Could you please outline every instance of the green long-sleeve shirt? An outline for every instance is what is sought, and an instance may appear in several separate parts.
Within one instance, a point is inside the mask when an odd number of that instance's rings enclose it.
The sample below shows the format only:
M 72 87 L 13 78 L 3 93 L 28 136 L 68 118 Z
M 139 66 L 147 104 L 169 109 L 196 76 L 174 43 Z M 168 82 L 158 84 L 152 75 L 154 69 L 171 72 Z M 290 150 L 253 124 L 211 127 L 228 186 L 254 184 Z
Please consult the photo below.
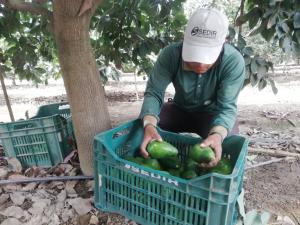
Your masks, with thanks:
M 139 117 L 142 118 L 146 115 L 152 115 L 159 119 L 158 116 L 164 100 L 165 91 L 168 85 L 172 82 L 175 89 L 174 103 L 183 110 L 190 112 L 210 112 L 214 117 L 211 127 L 220 125 L 226 128 L 230 132 L 234 124 L 236 116 L 237 110 L 236 104 L 238 95 L 242 87 L 244 80 L 244 76 L 245 66 L 243 57 L 234 47 L 228 44 L 224 44 L 223 52 L 215 65 L 205 73 L 201 75 L 194 72 L 183 69 L 183 63 L 181 55 L 182 47 L 182 42 L 172 44 L 164 48 L 160 53 L 148 80 L 141 112 Z

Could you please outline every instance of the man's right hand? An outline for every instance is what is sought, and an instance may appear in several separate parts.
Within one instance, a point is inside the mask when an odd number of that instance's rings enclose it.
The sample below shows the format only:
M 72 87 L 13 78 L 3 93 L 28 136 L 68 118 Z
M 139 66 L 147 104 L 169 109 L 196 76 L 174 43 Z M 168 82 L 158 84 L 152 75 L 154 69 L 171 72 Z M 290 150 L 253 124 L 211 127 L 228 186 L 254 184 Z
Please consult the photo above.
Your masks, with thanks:
M 144 138 L 142 143 L 140 147 L 140 153 L 144 158 L 148 158 L 149 156 L 149 155 L 146 149 L 147 145 L 153 140 L 163 141 L 157 130 L 155 126 L 151 124 L 149 124 L 144 127 Z

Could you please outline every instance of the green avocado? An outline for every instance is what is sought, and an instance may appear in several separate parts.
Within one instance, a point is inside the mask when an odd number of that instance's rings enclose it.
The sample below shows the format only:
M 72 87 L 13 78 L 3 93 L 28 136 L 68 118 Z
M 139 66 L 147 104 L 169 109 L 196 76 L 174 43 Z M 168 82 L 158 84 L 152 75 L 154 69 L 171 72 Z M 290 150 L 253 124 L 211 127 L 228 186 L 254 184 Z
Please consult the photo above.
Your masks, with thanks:
M 211 169 L 211 172 L 220 173 L 218 174 L 228 175 L 232 173 L 233 169 L 233 164 L 231 160 L 227 158 L 226 159 L 225 157 L 221 159 L 216 166 Z
M 166 169 L 177 169 L 179 168 L 181 164 L 180 159 L 176 156 L 167 158 L 159 159 L 160 164 Z
M 172 157 L 174 157 L 178 155 L 178 149 L 169 143 L 165 141 L 160 142 L 156 140 L 154 140 L 147 145 L 147 150 L 151 157 L 151 158 L 156 159 L 162 159 Z
M 215 159 L 215 154 L 212 148 L 208 147 L 202 147 L 198 144 L 195 144 L 190 151 L 189 155 L 189 159 L 190 158 L 199 163 L 207 163 L 214 159 Z
M 186 170 L 181 173 L 181 177 L 185 179 L 192 179 L 198 176 L 196 172 L 193 170 Z
M 170 169 L 168 170 L 169 174 L 171 174 L 173 176 L 180 177 L 180 175 L 182 171 L 182 169 L 180 168 L 176 169 Z
M 157 159 L 145 159 L 142 165 L 148 168 L 150 168 L 156 170 L 162 170 L 162 168 L 160 164 Z
M 141 163 L 142 165 L 145 159 L 141 157 L 126 156 L 123 158 L 128 161 L 136 163 L 141 165 Z
M 185 163 L 185 168 L 188 170 L 192 170 L 196 171 L 199 167 L 199 163 L 198 163 L 194 160 L 190 158 L 188 158 Z

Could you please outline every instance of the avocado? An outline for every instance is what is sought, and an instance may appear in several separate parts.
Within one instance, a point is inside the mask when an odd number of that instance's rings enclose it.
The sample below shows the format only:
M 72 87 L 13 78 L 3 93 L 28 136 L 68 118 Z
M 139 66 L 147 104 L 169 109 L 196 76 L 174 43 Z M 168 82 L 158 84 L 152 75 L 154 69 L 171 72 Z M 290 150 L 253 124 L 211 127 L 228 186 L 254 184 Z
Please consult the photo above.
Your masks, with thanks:
M 177 169 L 179 168 L 181 164 L 180 159 L 176 156 L 172 157 L 171 157 L 160 159 L 159 160 L 160 164 L 166 169 Z
M 145 158 L 140 157 L 126 156 L 123 158 L 128 161 L 136 163 L 141 165 L 142 163 L 143 165 L 144 159 Z
M 233 164 L 231 160 L 227 158 L 223 157 L 218 163 L 216 166 L 211 169 L 211 172 L 220 173 L 218 174 L 228 175 L 232 173 L 233 169 Z
M 197 170 L 195 169 L 199 168 L 199 163 L 198 163 L 194 160 L 190 158 L 188 158 L 185 163 L 185 168 L 188 170 Z
M 196 172 L 193 170 L 186 170 L 181 173 L 181 177 L 185 179 L 190 179 L 194 178 L 198 176 Z
M 160 142 L 156 140 L 154 140 L 147 145 L 147 150 L 152 158 L 155 159 L 162 159 L 177 156 L 178 152 L 178 150 L 176 147 L 165 141 Z
M 169 174 L 171 174 L 173 176 L 180 177 L 181 172 L 182 172 L 181 168 L 177 168 L 179 169 L 170 169 L 168 170 Z
M 189 159 L 190 158 L 199 163 L 207 163 L 214 159 L 215 159 L 215 154 L 212 148 L 208 147 L 201 147 L 200 144 L 195 144 L 190 151 L 189 155 Z
M 161 166 L 157 159 L 145 159 L 142 165 L 148 168 L 150 168 L 156 170 L 162 170 Z

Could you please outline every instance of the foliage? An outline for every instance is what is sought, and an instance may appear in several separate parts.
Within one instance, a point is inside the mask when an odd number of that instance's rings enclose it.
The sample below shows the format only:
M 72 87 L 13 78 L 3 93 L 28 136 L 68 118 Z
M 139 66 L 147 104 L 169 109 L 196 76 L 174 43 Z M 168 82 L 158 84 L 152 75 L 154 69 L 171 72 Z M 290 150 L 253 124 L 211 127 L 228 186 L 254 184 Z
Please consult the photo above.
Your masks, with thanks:
M 268 0 L 264 1 L 252 0 L 247 0 L 246 5 L 247 13 L 244 15 L 239 17 L 236 22 L 238 26 L 239 25 L 247 22 L 251 31 L 249 35 L 261 34 L 264 39 L 268 41 L 273 40 L 273 43 L 278 44 L 283 50 L 287 54 L 292 54 L 297 57 L 300 57 L 300 0 Z
M 270 84 L 275 95 L 278 91 L 275 85 L 275 82 L 270 78 L 268 73 L 270 69 L 273 70 L 273 63 L 267 60 L 261 56 L 255 53 L 252 47 L 248 46 L 245 40 L 242 35 L 237 33 L 233 27 L 230 27 L 229 30 L 228 42 L 235 46 L 242 54 L 244 58 L 246 69 L 246 75 L 244 85 L 245 86 L 249 84 L 253 86 L 257 86 L 259 90 L 261 90 L 266 87 L 267 84 Z
M 133 66 L 138 68 L 140 72 L 149 72 L 153 65 L 156 56 L 161 48 L 174 41 L 182 40 L 183 27 L 186 23 L 186 19 L 183 10 L 182 4 L 185 0 L 158 0 L 152 1 L 142 0 L 138 1 L 134 0 L 125 0 L 119 1 L 105 1 L 98 9 L 92 21 L 91 27 L 92 31 L 92 43 L 94 48 L 97 61 L 99 65 L 110 65 L 112 62 L 118 69 L 122 69 L 132 62 Z M 117 71 L 115 69 L 111 71 Z
M 23 13 L 0 6 L 0 67 L 7 74 L 17 74 L 20 80 L 24 79 L 33 81 L 35 83 L 47 82 L 48 76 L 58 76 L 58 64 L 52 38 L 47 31 L 47 22 L 41 17 L 33 17 L 28 13 Z M 45 62 L 52 62 L 50 66 Z

